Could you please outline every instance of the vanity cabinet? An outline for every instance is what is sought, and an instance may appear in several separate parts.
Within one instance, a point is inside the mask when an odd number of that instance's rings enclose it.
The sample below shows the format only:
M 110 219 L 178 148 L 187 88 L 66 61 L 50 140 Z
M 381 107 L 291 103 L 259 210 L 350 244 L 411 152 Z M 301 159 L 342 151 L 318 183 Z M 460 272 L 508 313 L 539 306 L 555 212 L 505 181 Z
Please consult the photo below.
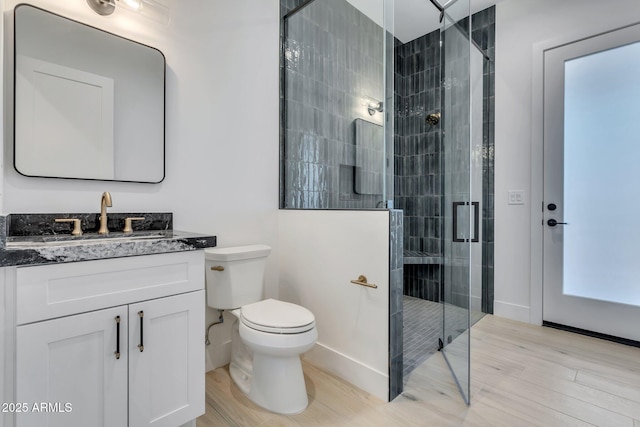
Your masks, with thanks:
M 110 426 L 119 427 L 158 426 L 175 427 L 194 419 L 204 412 L 204 257 L 201 251 L 184 252 L 20 268 L 16 271 L 16 402 L 28 404 L 26 413 L 16 413 L 16 426 Z

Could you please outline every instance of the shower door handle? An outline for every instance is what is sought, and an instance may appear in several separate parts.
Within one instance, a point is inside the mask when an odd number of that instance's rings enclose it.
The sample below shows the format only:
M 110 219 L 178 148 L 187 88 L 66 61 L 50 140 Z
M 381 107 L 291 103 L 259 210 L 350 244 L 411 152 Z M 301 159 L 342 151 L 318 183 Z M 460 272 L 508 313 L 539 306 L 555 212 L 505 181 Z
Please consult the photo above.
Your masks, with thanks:
M 452 202 L 453 208 L 453 213 L 452 217 L 453 227 L 452 233 L 453 235 L 453 242 L 479 242 L 480 211 L 479 202 Z M 473 235 L 471 239 L 458 237 L 458 212 L 459 208 L 464 206 L 468 206 L 473 209 Z

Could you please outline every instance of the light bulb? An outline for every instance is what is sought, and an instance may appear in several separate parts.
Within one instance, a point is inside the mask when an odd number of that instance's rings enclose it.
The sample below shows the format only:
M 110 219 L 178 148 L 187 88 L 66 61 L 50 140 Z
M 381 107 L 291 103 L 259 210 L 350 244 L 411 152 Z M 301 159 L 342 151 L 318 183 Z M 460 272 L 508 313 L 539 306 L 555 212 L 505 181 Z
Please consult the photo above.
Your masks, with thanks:
M 135 11 L 138 11 L 142 9 L 142 1 L 140 0 L 120 0 L 122 3 L 131 9 Z

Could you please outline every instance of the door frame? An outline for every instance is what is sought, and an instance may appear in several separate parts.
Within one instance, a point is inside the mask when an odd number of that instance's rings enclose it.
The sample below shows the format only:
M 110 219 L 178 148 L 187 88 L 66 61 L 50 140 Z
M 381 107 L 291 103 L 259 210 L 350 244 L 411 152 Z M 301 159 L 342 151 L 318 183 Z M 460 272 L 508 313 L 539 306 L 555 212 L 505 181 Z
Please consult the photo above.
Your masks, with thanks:
M 545 51 L 609 33 L 640 24 L 640 20 L 624 25 L 609 26 L 595 30 L 583 29 L 577 32 L 554 39 L 533 44 L 532 61 L 532 99 L 531 130 L 531 173 L 530 234 L 531 238 L 530 250 L 530 294 L 529 323 L 536 325 L 543 325 L 543 229 L 544 163 L 543 159 L 544 145 L 544 58 Z

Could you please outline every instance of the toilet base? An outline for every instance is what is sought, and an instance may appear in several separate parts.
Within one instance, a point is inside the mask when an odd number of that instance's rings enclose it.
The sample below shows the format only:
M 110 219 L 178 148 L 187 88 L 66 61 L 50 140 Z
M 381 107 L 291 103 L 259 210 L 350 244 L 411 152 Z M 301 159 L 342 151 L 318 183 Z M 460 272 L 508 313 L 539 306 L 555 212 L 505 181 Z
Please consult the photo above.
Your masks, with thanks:
M 247 372 L 241 367 L 237 364 L 232 361 L 229 366 L 230 375 L 233 381 L 236 385 L 243 393 L 243 394 L 248 395 L 250 390 L 251 384 L 251 374 Z
M 308 405 L 308 400 L 302 367 L 299 355 L 313 346 L 317 337 L 317 333 L 315 329 L 307 333 L 294 336 L 281 335 L 276 337 L 270 337 L 270 341 L 275 338 L 275 347 L 266 347 L 262 345 L 256 345 L 256 340 L 260 341 L 262 333 L 248 329 L 235 318 L 232 327 L 232 351 L 229 369 L 232 380 L 241 391 L 254 403 L 272 412 L 283 414 L 296 414 L 305 410 Z M 250 346 L 243 338 L 239 328 L 243 329 L 245 335 L 253 336 Z M 276 343 L 284 341 L 284 348 Z M 231 312 L 237 316 L 239 312 Z
M 299 357 L 281 358 L 258 357 L 254 359 L 251 371 L 259 373 L 255 376 L 240 365 L 232 361 L 229 366 L 231 378 L 238 388 L 254 403 L 272 412 L 284 414 L 297 414 L 303 412 L 308 405 L 308 401 L 302 368 Z
M 247 396 L 256 404 L 273 412 L 284 414 L 296 414 L 305 410 L 308 405 L 308 400 L 302 368 L 299 356 L 285 357 L 274 357 L 254 353 L 253 362 L 253 374 L 250 380 L 250 387 Z

